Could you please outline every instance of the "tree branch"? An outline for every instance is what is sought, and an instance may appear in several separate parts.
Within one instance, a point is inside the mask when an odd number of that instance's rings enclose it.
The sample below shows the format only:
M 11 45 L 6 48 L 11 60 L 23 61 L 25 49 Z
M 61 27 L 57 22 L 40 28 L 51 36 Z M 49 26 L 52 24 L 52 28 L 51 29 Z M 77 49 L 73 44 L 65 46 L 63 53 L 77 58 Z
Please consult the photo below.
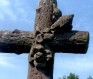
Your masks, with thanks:
M 89 38 L 89 34 L 88 32 L 78 31 L 71 31 L 63 34 L 61 33 L 55 34 L 55 35 L 54 39 L 49 42 L 49 46 L 56 52 L 66 52 L 70 53 L 70 52 L 74 53 L 72 52 L 77 53 L 86 53 L 88 46 Z M 33 42 L 34 42 L 33 38 L 34 40 L 33 32 L 25 31 L 18 31 L 20 30 L 16 31 L 16 30 L 14 31 L 0 31 L 0 51 L 2 52 L 11 53 L 15 53 L 19 54 L 24 53 L 29 53 L 31 47 Z

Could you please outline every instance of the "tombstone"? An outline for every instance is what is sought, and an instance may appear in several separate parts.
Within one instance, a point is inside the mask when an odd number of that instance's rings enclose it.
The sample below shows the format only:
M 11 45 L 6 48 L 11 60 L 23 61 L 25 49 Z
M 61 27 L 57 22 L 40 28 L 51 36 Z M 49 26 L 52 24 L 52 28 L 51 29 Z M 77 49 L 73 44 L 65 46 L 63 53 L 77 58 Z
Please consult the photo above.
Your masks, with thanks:
M 38 7 L 36 10 L 35 27 L 35 28 L 34 32 L 26 31 L 17 30 L 17 29 L 13 31 L 0 31 L 0 51 L 2 52 L 11 53 L 15 52 L 17 54 L 25 53 L 29 53 L 28 60 L 29 65 L 28 70 L 28 79 L 53 79 L 53 70 L 54 58 L 54 54 L 57 52 L 70 53 L 81 54 L 85 54 L 87 51 L 89 40 L 89 33 L 84 31 L 76 31 L 72 30 L 72 23 L 74 15 L 73 14 L 64 16 L 62 16 L 62 12 L 58 9 L 57 5 L 57 1 L 55 0 L 40 0 Z

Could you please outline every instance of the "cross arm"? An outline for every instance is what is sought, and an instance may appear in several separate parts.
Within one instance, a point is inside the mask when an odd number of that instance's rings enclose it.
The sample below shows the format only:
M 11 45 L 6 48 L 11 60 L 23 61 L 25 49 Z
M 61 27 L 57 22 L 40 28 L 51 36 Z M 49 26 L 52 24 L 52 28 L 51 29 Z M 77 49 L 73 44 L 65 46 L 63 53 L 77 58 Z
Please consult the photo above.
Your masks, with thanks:
M 67 32 L 63 34 L 61 33 L 55 34 L 55 35 L 54 39 L 49 42 L 49 46 L 56 52 L 65 52 L 63 53 L 67 52 L 82 53 L 86 53 L 88 46 L 89 38 L 89 34 L 88 32 L 80 31 L 69 31 L 71 32 Z M 12 31 L 0 31 L 0 52 L 13 53 L 19 54 L 24 53 L 29 53 L 31 46 L 34 41 L 34 39 L 33 32 L 25 31 L 16 30 Z

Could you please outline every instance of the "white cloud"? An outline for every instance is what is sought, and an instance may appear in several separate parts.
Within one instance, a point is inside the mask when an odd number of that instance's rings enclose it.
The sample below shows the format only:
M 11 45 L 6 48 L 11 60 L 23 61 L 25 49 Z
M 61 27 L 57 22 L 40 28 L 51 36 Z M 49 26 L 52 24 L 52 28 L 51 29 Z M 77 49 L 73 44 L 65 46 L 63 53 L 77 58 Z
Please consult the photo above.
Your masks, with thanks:
M 57 56 L 57 60 L 55 62 L 57 68 L 59 69 L 64 68 L 70 70 L 82 71 L 80 72 L 93 69 L 93 59 L 88 57 L 84 57 L 86 56 L 82 57 L 78 57 L 74 58 L 76 57 L 72 57 L 66 58 L 68 57 L 64 58 L 58 58 Z
M 10 2 L 9 4 L 9 0 L 0 0 L 0 7 L 5 7 L 9 6 Z
M 84 77 L 90 76 L 88 75 L 93 75 L 93 73 L 91 73 L 93 69 L 93 57 L 92 52 L 90 56 L 90 54 L 86 55 L 88 54 L 84 55 L 77 55 L 71 54 L 73 55 L 69 54 L 57 54 L 56 56 L 54 68 L 54 75 L 55 79 L 58 79 L 58 77 L 62 77 L 64 75 L 69 75 L 69 73 L 74 73 L 78 75 L 79 75 L 80 79 L 87 79 Z M 80 78 L 83 77 L 85 78 Z
M 12 23 L 17 25 L 18 24 L 22 25 L 23 23 L 27 24 L 28 27 L 30 25 L 31 27 L 31 23 L 34 19 L 34 17 L 33 17 L 35 13 L 35 6 L 32 5 L 36 2 L 34 2 L 33 4 L 30 0 L 25 1 L 25 0 L 20 1 L 22 0 L 0 0 L 0 21 L 2 21 L 2 23 L 5 22 L 3 23 L 8 22 L 9 25 L 9 23 L 12 24 Z M 30 2 L 31 2 L 31 4 L 29 4 Z
M 0 20 L 3 20 L 4 18 L 4 14 L 2 14 L 6 11 L 4 10 L 8 10 L 6 9 L 9 5 L 9 2 L 6 0 L 0 0 Z
M 16 65 L 8 61 L 13 60 L 13 57 L 8 57 L 5 55 L 0 54 L 0 67 L 8 67 L 12 68 L 16 67 Z
M 26 11 L 25 13 L 24 9 L 25 5 L 24 2 L 19 1 L 21 0 L 14 0 L 16 1 L 10 0 L 0 0 L 0 20 L 2 20 L 7 19 L 13 21 L 11 20 L 15 21 L 19 18 L 23 18 L 20 16 L 25 16 Z
M 5 20 L 7 16 L 10 17 L 11 21 L 12 20 L 16 19 L 16 15 L 13 13 L 11 4 L 11 0 L 0 0 L 0 20 Z M 9 18 L 8 17 L 8 19 L 9 19 Z

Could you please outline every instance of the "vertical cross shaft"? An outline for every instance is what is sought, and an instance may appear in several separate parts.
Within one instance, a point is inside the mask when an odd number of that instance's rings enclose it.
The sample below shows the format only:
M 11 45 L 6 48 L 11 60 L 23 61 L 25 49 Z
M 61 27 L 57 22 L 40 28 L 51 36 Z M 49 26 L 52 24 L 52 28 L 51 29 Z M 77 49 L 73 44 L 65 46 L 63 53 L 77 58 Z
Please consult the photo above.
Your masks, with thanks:
M 37 32 L 44 33 L 42 32 L 47 32 L 50 27 L 52 24 L 52 20 L 53 6 L 53 1 L 51 0 L 40 0 L 38 8 L 36 10 L 35 27 L 35 33 Z M 41 68 L 37 68 L 30 63 L 29 62 L 28 75 L 28 79 L 53 79 L 53 67 L 54 59 L 54 55 L 51 56 L 53 56 L 50 61 L 47 62 L 45 67 Z
M 41 68 L 43 69 L 38 69 L 34 67 L 30 64 L 29 63 L 28 72 L 28 79 L 53 79 L 53 70 L 54 58 L 52 58 L 51 61 L 48 62 L 46 66 L 47 67 Z M 54 57 L 54 56 L 53 55 L 53 57 Z

